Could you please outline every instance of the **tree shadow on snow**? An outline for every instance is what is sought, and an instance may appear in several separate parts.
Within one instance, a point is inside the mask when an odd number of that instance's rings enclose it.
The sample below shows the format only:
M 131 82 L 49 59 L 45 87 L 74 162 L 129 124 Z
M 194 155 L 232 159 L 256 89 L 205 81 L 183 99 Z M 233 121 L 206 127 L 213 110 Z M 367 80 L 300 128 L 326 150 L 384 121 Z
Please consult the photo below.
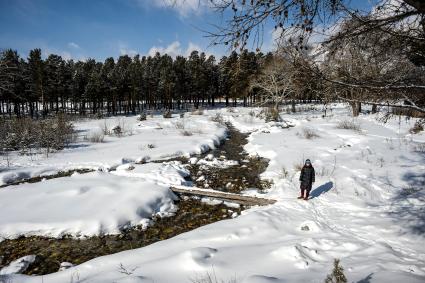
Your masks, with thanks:
M 359 283 L 370 283 L 373 275 L 373 273 L 370 274 L 366 277 L 356 282 Z
M 425 234 L 425 208 L 422 204 L 425 200 L 425 172 L 407 172 L 402 179 L 407 183 L 407 187 L 398 188 L 397 194 L 392 201 L 392 209 L 390 214 L 397 222 L 406 227 L 413 233 L 421 235 Z
M 310 194 L 311 198 L 315 198 L 318 197 L 323 194 L 326 193 L 333 188 L 333 182 L 330 181 L 318 187 L 313 190 L 312 190 Z

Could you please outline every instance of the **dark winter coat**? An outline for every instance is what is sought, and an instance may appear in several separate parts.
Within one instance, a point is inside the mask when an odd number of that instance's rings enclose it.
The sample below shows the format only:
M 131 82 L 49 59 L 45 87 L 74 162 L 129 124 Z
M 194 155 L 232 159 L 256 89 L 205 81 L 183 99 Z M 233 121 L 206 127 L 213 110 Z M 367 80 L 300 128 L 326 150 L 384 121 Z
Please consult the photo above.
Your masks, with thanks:
M 301 188 L 309 190 L 311 190 L 312 186 L 312 183 L 315 182 L 315 171 L 313 167 L 314 166 L 304 166 L 301 171 L 300 177 L 301 187 Z

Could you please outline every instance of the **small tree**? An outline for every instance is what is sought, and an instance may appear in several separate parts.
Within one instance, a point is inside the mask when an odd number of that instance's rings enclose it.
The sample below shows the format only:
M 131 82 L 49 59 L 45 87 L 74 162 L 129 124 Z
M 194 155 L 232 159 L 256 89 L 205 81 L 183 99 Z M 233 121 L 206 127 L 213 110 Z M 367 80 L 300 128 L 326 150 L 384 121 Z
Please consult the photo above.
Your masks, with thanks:
M 347 280 L 343 272 L 344 271 L 343 267 L 339 265 L 340 261 L 339 259 L 335 259 L 334 262 L 334 267 L 332 273 L 328 275 L 326 279 L 325 278 L 325 283 L 347 283 Z
M 264 68 L 261 74 L 257 77 L 251 82 L 251 89 L 257 89 L 263 93 L 263 98 L 262 105 L 269 104 L 273 104 L 273 109 L 278 110 L 279 105 L 286 99 L 293 95 L 293 78 L 294 76 L 292 68 L 288 61 L 283 58 L 279 56 L 275 56 Z

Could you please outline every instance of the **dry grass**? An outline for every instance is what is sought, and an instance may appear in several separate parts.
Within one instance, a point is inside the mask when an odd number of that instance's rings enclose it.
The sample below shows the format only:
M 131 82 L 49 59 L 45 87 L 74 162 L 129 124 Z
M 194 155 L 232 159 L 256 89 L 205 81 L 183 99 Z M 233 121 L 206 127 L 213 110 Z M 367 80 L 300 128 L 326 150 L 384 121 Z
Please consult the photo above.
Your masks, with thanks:
M 181 130 L 181 134 L 184 136 L 192 136 L 193 134 L 193 133 L 187 130 L 183 130 L 182 132 Z
M 423 124 L 422 124 L 418 122 L 417 121 L 414 125 L 409 131 L 411 134 L 416 134 L 422 131 L 424 131 L 424 127 Z
M 343 120 L 339 122 L 338 121 L 337 128 L 340 129 L 346 129 L 350 130 L 359 131 L 361 130 L 360 125 L 360 124 L 353 120 Z
M 199 109 L 195 109 L 191 111 L 191 115 L 202 115 L 204 114 L 204 110 L 201 108 L 197 108 Z
M 303 128 L 301 134 L 305 139 L 312 139 L 321 137 L 316 133 L 316 131 L 310 128 Z
M 84 137 L 84 140 L 88 141 L 92 143 L 100 143 L 104 142 L 104 138 L 105 138 L 104 134 L 102 132 L 98 131 L 99 132 L 94 132 L 89 134 L 89 135 Z
M 299 171 L 301 171 L 304 165 L 304 163 L 302 162 L 298 162 L 300 163 L 295 163 L 294 166 L 294 170 L 298 172 Z
M 172 114 L 171 111 L 168 110 L 163 113 L 163 118 L 169 119 L 167 118 L 172 118 Z
M 237 283 L 236 278 L 232 278 L 227 280 L 225 280 L 218 278 L 217 277 L 214 271 L 212 273 L 208 272 L 206 274 L 198 276 L 195 277 L 190 279 L 192 283 Z
M 217 122 L 221 124 L 225 124 L 225 122 L 221 113 L 216 113 L 216 115 L 210 119 L 213 120 L 211 121 Z

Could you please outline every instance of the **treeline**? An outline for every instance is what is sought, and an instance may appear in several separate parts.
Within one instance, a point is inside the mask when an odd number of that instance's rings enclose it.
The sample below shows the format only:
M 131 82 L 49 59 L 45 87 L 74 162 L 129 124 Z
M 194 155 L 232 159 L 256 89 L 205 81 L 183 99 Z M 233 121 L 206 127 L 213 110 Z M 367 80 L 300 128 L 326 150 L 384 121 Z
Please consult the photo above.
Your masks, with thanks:
M 272 54 L 266 54 L 244 51 L 239 54 L 235 52 L 217 61 L 215 57 L 194 51 L 186 58 L 178 55 L 175 59 L 166 54 L 162 55 L 158 53 L 154 57 L 137 55 L 132 58 L 127 55 L 120 56 L 117 60 L 111 57 L 102 62 L 91 59 L 84 61 L 65 60 L 54 53 L 43 59 L 41 49 L 31 50 L 26 60 L 15 51 L 10 49 L 0 53 L 0 115 L 37 118 L 60 112 L 83 115 L 100 113 L 105 114 L 137 113 L 149 109 L 179 109 L 191 107 L 196 108 L 207 105 L 214 106 L 218 99 L 223 99 L 227 105 L 235 103 L 237 99 L 243 99 L 244 104 L 254 103 L 257 95 L 250 87 L 250 80 L 259 73 L 263 65 L 272 58 Z

